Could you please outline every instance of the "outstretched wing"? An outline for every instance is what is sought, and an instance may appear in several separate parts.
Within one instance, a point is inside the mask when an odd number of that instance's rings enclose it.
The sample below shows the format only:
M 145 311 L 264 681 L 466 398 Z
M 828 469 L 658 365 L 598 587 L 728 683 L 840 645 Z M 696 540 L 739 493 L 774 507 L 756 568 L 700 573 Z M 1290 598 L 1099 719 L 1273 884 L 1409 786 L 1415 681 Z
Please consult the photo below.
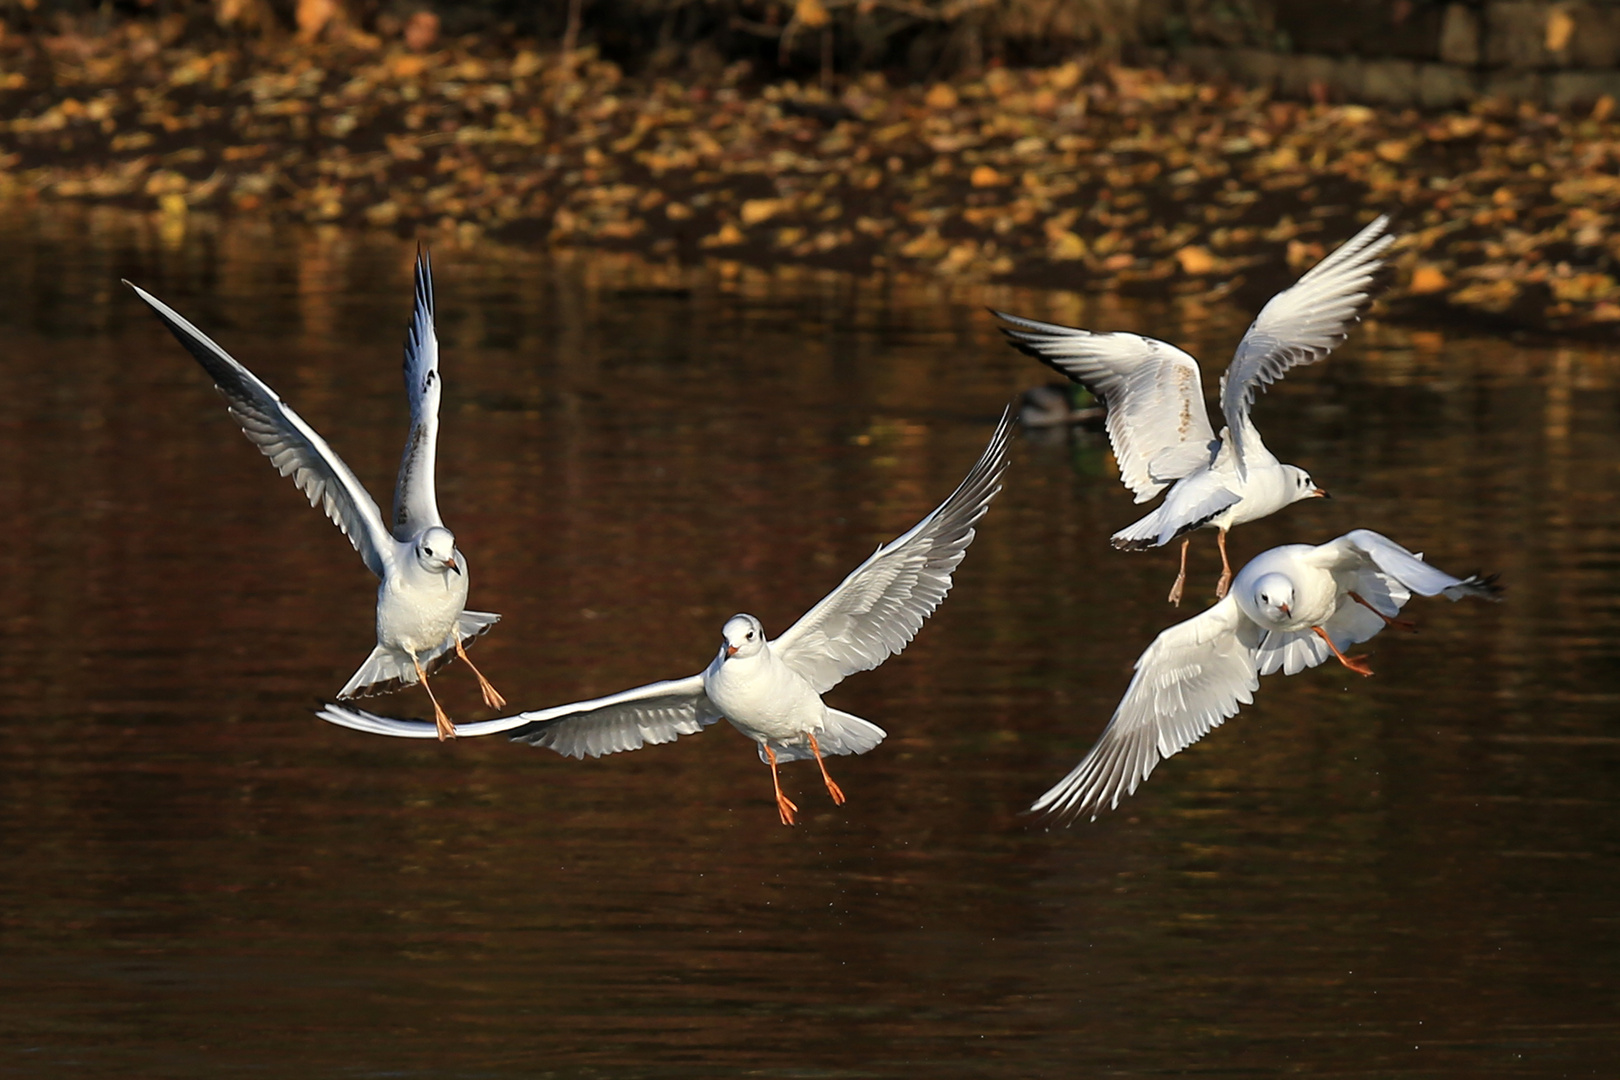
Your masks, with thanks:
M 823 693 L 850 674 L 874 668 L 906 646 L 950 589 L 952 574 L 975 535 L 974 527 L 1000 488 L 1000 477 L 1006 467 L 1012 420 L 1010 408 L 1004 412 L 983 455 L 952 495 L 904 535 L 881 547 L 771 645 L 777 656 Z
M 441 391 L 438 344 L 434 324 L 434 305 L 430 258 L 426 252 L 419 250 L 415 266 L 415 299 L 412 320 L 405 343 L 404 378 L 411 411 L 410 427 L 397 479 L 392 524 L 394 537 L 405 542 L 431 526 L 443 526 L 436 503 L 435 484 L 436 447 Z
M 1232 594 L 1206 611 L 1162 632 L 1137 661 L 1135 674 L 1103 735 L 1072 772 L 1037 799 L 1030 809 L 1070 821 L 1084 813 L 1094 818 L 1102 809 L 1116 807 L 1120 798 L 1134 792 L 1160 762 L 1194 742 L 1249 703 L 1258 684 L 1255 653 L 1262 631 L 1240 611 Z
M 1247 476 L 1243 456 L 1244 434 L 1250 430 L 1247 417 L 1257 393 L 1293 367 L 1318 361 L 1345 339 L 1352 324 L 1358 321 L 1371 300 L 1374 280 L 1382 265 L 1382 256 L 1395 239 L 1387 233 L 1388 216 L 1380 216 L 1302 277 L 1294 286 L 1272 297 L 1241 339 L 1221 384 L 1221 408 L 1234 441 L 1234 452 L 1240 475 Z
M 1130 333 L 1100 333 L 1027 319 L 992 310 L 997 317 L 1013 325 L 1002 330 L 1016 348 L 1058 370 L 1090 390 L 1106 407 L 1106 426 L 1124 484 L 1135 493 L 1137 503 L 1149 501 L 1165 487 L 1209 461 L 1215 437 L 1205 407 L 1199 367 L 1194 357 L 1164 342 Z
M 1442 595 L 1454 601 L 1470 596 L 1493 600 L 1500 600 L 1501 588 L 1495 584 L 1495 575 L 1483 576 L 1476 574 L 1460 579 L 1438 569 L 1392 540 L 1372 530 L 1361 529 L 1350 532 L 1323 546 L 1331 554 L 1336 575 L 1351 572 L 1363 574 L 1374 569 L 1392 578 L 1406 589 L 1424 596 Z
M 284 476 L 290 475 L 312 505 L 320 505 L 331 520 L 344 532 L 373 573 L 382 578 L 393 557 L 393 546 L 378 507 L 346 464 L 302 418 L 262 381 L 183 317 L 146 291 L 125 281 L 152 309 L 212 378 L 246 436 Z
M 458 738 L 505 733 L 514 741 L 547 748 L 572 758 L 595 757 L 673 741 L 681 735 L 697 733 L 722 717 L 704 691 L 702 674 L 683 679 L 654 683 L 609 696 L 488 721 L 455 725 Z M 435 738 L 437 734 L 433 721 L 391 719 L 338 704 L 326 704 L 316 715 L 331 723 L 369 733 L 408 738 Z
M 1315 549 L 1323 563 L 1329 569 L 1342 592 L 1354 592 L 1364 603 L 1341 594 L 1337 608 L 1321 626 L 1340 652 L 1376 636 L 1386 627 L 1385 617 L 1395 618 L 1414 593 L 1427 596 L 1442 595 L 1455 601 L 1469 595 L 1499 601 L 1501 589 L 1495 583 L 1495 576 L 1458 578 L 1439 570 L 1385 536 L 1370 530 L 1355 530 Z M 1261 676 L 1280 670 L 1289 676 L 1332 658 L 1332 649 L 1310 629 L 1285 633 L 1267 633 L 1256 654 Z

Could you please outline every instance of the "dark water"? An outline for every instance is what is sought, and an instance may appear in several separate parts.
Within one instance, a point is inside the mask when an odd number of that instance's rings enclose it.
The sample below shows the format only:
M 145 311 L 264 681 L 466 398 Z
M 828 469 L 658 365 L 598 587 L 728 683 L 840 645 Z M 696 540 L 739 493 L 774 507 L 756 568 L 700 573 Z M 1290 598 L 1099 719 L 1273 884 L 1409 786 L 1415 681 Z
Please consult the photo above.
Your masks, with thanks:
M 1161 769 L 1119 812 L 1063 832 L 1033 827 L 1018 811 L 1073 765 L 1105 723 L 1139 651 L 1168 623 L 1173 556 L 1116 554 L 1104 541 L 1135 512 L 1097 440 L 1018 445 L 1013 468 L 942 609 L 903 656 L 834 690 L 831 701 L 890 730 L 879 751 L 832 764 L 851 801 L 835 809 L 806 765 L 783 771 L 805 821 L 782 829 L 754 748 L 724 725 L 674 745 L 583 763 L 492 739 L 431 746 L 362 736 L 310 716 L 370 651 L 373 583 L 343 539 L 240 438 L 201 372 L 116 280 L 127 275 L 175 304 L 285 394 L 386 500 L 405 423 L 398 371 L 412 248 L 390 238 L 14 210 L 0 227 L 6 609 L 0 617 L 0 1074 L 51 1076 L 768 1077 L 1305 1076 L 1381 1077 L 1612 1076 L 1620 1042 L 1620 363 L 1612 353 L 1369 325 L 1327 363 L 1289 377 L 1256 411 L 1272 446 L 1335 492 L 1235 534 L 1234 557 L 1365 526 L 1382 530 L 1452 571 L 1501 570 L 1506 604 L 1415 602 L 1421 632 L 1373 641 L 1373 680 L 1332 667 L 1265 682 L 1254 707 Z M 506 615 L 477 658 L 513 704 L 532 708 L 700 670 L 727 615 L 749 609 L 777 633 L 870 551 L 942 499 L 980 452 L 1001 403 L 1042 371 L 1000 344 L 982 305 L 1173 337 L 1220 368 L 1246 313 L 785 271 L 772 275 L 439 246 L 435 251 L 446 379 L 439 499 L 473 566 L 473 604 Z M 452 667 L 438 683 L 458 718 L 484 716 L 467 673 Z M 1208 591 L 1218 569 L 1208 536 L 1194 543 L 1194 594 Z M 419 691 L 381 700 L 384 710 L 423 716 Z

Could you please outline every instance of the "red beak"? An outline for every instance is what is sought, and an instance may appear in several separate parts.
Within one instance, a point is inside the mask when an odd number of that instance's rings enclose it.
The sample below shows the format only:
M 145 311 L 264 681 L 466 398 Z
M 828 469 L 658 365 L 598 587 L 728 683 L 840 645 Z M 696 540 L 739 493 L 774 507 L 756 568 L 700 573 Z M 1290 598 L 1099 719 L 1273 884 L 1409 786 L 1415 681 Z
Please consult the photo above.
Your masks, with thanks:
M 727 644 L 725 647 L 725 653 L 728 658 L 734 656 L 738 650 L 738 646 Z

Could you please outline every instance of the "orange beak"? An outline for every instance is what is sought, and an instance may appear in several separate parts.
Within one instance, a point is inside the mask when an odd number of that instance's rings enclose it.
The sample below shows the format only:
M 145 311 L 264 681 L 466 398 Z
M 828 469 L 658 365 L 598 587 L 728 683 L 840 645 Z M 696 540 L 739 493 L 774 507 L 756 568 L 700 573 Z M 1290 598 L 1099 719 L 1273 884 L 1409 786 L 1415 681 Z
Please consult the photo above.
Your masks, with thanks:
M 725 647 L 725 653 L 728 658 L 734 656 L 738 650 L 738 646 L 727 644 Z

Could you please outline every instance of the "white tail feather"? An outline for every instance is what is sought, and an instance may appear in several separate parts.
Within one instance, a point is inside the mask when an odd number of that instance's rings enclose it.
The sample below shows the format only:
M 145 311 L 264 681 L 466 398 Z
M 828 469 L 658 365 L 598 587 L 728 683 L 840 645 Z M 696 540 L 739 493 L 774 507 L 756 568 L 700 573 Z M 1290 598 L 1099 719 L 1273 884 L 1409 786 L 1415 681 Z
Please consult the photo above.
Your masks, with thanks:
M 411 656 L 379 644 L 338 694 L 339 700 L 385 693 L 419 682 Z M 459 615 L 455 639 L 447 638 L 432 650 L 417 657 L 417 661 L 429 676 L 453 660 L 456 641 L 466 644 L 486 632 L 501 618 L 498 614 L 469 611 L 464 611 Z

